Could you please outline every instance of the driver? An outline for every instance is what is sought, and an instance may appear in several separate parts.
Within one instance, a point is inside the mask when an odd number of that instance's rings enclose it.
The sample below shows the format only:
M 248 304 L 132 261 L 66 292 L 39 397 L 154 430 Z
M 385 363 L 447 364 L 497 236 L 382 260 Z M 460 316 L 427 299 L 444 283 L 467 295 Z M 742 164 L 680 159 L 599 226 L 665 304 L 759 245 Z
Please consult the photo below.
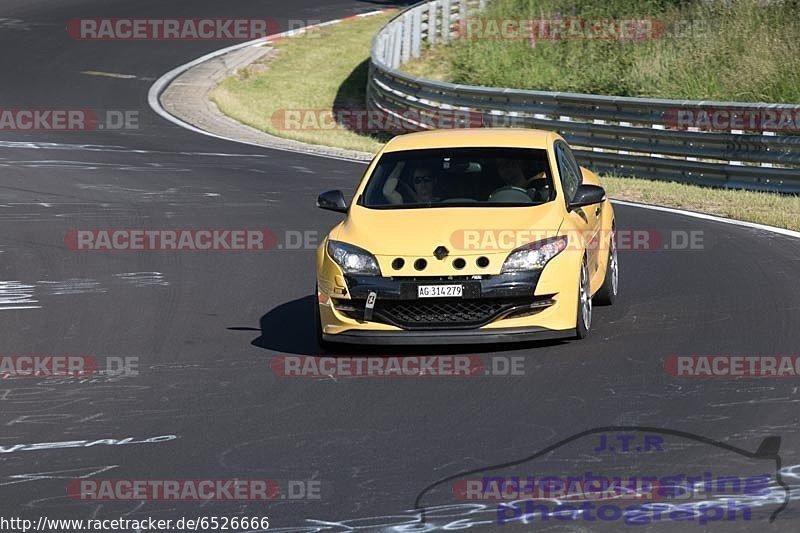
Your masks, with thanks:
M 506 158 L 499 158 L 497 161 L 497 167 L 498 173 L 507 186 L 520 188 L 524 190 L 534 199 L 540 201 L 545 201 L 549 200 L 550 194 L 549 185 L 546 172 L 543 170 L 528 179 L 524 173 L 518 160 Z
M 527 189 L 528 180 L 526 178 L 518 162 L 515 159 L 501 158 L 497 160 L 497 169 L 500 176 L 507 185 L 524 189 Z

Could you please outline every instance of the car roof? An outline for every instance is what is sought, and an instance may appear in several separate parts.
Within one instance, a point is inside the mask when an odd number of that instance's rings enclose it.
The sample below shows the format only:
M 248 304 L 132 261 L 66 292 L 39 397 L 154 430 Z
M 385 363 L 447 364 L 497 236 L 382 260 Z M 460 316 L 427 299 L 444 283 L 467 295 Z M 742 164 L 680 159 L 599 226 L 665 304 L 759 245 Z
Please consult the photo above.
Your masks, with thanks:
M 456 128 L 424 131 L 396 136 L 385 145 L 384 152 L 393 152 L 406 150 L 440 148 L 489 147 L 522 148 L 547 149 L 554 139 L 559 137 L 556 133 L 542 130 L 519 128 Z

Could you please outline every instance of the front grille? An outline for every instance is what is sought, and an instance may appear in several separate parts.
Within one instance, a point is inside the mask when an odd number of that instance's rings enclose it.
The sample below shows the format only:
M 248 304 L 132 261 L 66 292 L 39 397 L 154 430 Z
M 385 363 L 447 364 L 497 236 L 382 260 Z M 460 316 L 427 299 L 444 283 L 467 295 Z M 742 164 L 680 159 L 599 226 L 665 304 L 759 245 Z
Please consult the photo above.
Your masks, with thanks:
M 403 300 L 376 300 L 372 321 L 394 325 L 406 329 L 445 329 L 476 328 L 492 322 L 502 316 L 521 309 L 529 311 L 538 307 L 547 307 L 549 299 L 528 297 L 524 298 L 435 299 Z M 350 300 L 336 303 L 337 309 L 349 317 L 358 320 L 364 320 L 365 300 Z
M 444 327 L 456 325 L 465 326 L 472 326 L 486 323 L 505 309 L 510 307 L 508 301 L 492 300 L 447 300 L 443 299 L 438 301 L 401 301 L 393 302 L 389 301 L 382 303 L 380 310 L 376 309 L 376 315 L 381 314 L 402 327 Z

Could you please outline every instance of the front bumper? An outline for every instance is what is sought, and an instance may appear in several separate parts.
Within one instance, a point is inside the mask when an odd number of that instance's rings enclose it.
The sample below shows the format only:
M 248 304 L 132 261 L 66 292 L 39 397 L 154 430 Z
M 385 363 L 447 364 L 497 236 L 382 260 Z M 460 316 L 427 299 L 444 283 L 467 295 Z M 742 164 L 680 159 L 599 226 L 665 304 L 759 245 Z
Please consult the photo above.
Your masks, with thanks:
M 331 342 L 364 345 L 423 345 L 446 344 L 485 344 L 542 340 L 564 338 L 574 334 L 574 330 L 554 330 L 538 327 L 529 328 L 511 328 L 444 331 L 418 331 L 400 330 L 394 331 L 352 330 L 337 334 L 323 334 L 323 340 Z
M 535 296 L 539 272 L 482 276 L 414 277 L 387 278 L 371 276 L 344 276 L 349 292 L 349 298 L 332 298 L 331 304 L 341 315 L 361 323 L 374 322 L 412 331 L 461 329 L 476 329 L 512 317 L 528 316 L 542 311 L 555 304 L 552 295 Z M 449 298 L 418 298 L 417 287 L 421 285 L 449 285 L 460 284 L 463 288 L 463 297 Z M 370 294 L 376 296 L 373 309 L 368 308 L 367 301 Z
M 347 274 L 327 255 L 324 243 L 317 249 L 317 300 L 322 338 L 327 341 L 360 344 L 490 343 L 570 336 L 576 326 L 579 280 L 583 251 L 575 247 L 566 249 L 548 262 L 543 270 L 521 273 L 500 273 L 500 258 L 489 255 L 493 265 L 486 269 L 466 268 L 464 272 L 445 272 L 440 275 L 416 276 L 360 276 Z M 462 298 L 418 298 L 416 286 L 420 285 L 462 284 L 464 288 Z M 377 295 L 374 308 L 367 314 L 366 301 L 371 292 Z M 386 265 L 382 265 L 382 272 L 390 271 Z M 426 258 L 432 263 L 435 258 Z
M 415 345 L 457 343 L 467 344 L 511 342 L 561 338 L 571 335 L 574 330 L 577 305 L 577 288 L 568 275 L 569 282 L 557 284 L 563 291 L 553 292 L 554 283 L 541 280 L 542 272 L 474 276 L 396 278 L 344 275 L 346 291 L 325 294 L 321 292 L 318 298 L 323 339 L 327 341 L 354 344 L 404 344 Z M 464 286 L 462 298 L 417 298 L 417 285 L 460 284 Z M 366 302 L 370 292 L 377 295 L 373 310 L 367 311 Z

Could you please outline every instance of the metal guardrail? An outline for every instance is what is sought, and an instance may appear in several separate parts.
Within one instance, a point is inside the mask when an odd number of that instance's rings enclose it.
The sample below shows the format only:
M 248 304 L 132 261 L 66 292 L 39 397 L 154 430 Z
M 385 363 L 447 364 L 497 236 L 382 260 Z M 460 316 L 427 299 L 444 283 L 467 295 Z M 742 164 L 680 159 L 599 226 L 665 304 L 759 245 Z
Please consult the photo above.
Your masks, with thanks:
M 459 85 L 416 77 L 400 70 L 402 64 L 421 55 L 424 47 L 444 43 L 457 38 L 461 21 L 482 11 L 486 0 L 437 0 L 416 5 L 401 12 L 379 31 L 373 39 L 367 93 L 367 107 L 410 125 L 412 129 L 428 129 L 431 123 L 419 118 L 463 111 L 471 116 L 479 115 L 484 125 L 529 127 L 557 131 L 572 145 L 581 164 L 600 172 L 669 180 L 705 185 L 800 194 L 800 135 L 748 131 L 689 131 L 672 127 L 669 118 L 679 111 L 703 112 L 772 112 L 789 111 L 800 118 L 800 106 L 756 103 L 732 103 L 619 97 Z

